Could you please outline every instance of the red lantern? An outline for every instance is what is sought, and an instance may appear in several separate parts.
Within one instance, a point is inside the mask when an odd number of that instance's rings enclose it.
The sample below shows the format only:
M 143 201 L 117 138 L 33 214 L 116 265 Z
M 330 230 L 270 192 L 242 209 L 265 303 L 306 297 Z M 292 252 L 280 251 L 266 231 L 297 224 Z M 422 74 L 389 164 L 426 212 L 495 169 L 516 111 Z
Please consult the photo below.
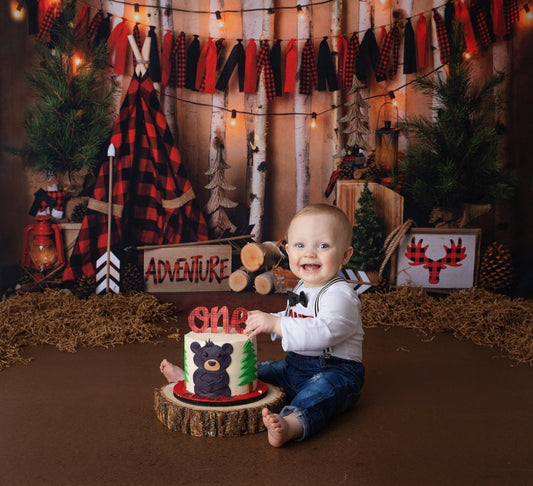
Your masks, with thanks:
M 43 277 L 43 273 L 53 268 L 58 263 L 65 263 L 61 229 L 58 224 L 50 223 L 50 216 L 36 216 L 34 224 L 26 227 L 24 232 L 24 236 L 22 256 L 22 266 L 41 272 L 38 274 L 33 274 L 35 280 L 39 280 Z

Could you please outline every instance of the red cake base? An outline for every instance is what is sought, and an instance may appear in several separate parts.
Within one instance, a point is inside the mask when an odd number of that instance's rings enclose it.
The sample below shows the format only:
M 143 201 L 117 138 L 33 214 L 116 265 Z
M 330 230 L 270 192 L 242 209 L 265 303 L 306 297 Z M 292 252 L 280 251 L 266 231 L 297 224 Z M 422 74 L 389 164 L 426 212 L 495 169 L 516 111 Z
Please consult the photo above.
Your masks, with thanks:
M 265 396 L 268 390 L 268 388 L 266 384 L 260 380 L 257 380 L 257 386 L 256 390 L 250 393 L 235 396 L 230 398 L 224 397 L 220 397 L 212 398 L 199 395 L 187 391 L 185 385 L 185 381 L 183 380 L 176 383 L 173 389 L 173 393 L 176 398 L 184 402 L 193 404 L 220 407 L 237 405 L 249 403 L 259 400 Z

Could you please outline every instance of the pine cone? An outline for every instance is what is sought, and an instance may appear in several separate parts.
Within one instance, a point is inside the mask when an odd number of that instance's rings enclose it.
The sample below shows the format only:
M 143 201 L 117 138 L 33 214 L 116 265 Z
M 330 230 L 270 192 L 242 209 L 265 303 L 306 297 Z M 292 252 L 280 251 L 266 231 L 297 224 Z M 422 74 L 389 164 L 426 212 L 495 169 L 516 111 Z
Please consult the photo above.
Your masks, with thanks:
M 83 275 L 77 279 L 72 289 L 73 294 L 80 298 L 87 298 L 91 295 L 95 293 L 96 285 L 96 279 L 94 275 L 91 276 Z
M 77 223 L 81 223 L 83 220 L 86 214 L 87 208 L 87 202 L 84 202 L 77 204 L 74 208 L 72 212 L 71 219 L 71 221 Z
M 481 260 L 478 283 L 478 287 L 496 293 L 509 294 L 512 289 L 512 259 L 510 250 L 506 248 L 502 243 L 494 242 L 488 246 L 483 255 Z
M 353 168 L 350 167 L 344 164 L 341 164 L 339 168 L 340 169 L 339 178 L 343 180 L 346 180 L 353 179 Z
M 121 270 L 121 279 L 120 284 L 121 292 L 143 292 L 145 288 L 143 273 L 139 266 L 134 263 L 130 262 L 125 264 Z

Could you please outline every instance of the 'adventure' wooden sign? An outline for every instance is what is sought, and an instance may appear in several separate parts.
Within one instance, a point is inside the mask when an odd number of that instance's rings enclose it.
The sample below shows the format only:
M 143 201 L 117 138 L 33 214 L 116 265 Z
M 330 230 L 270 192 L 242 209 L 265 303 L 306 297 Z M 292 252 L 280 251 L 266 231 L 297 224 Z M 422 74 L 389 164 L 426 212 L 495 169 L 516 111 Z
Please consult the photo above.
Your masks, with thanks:
M 147 292 L 184 292 L 207 291 L 223 291 L 230 290 L 228 279 L 231 273 L 231 245 L 200 245 L 180 247 L 148 249 L 144 249 L 144 279 Z

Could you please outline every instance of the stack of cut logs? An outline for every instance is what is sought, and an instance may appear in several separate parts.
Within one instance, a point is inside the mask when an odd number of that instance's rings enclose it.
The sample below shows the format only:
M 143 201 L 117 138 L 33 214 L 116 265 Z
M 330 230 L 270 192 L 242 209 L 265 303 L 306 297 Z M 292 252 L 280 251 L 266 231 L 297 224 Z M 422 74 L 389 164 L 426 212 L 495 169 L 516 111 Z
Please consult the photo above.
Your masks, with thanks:
M 279 244 L 274 242 L 267 241 L 260 243 L 253 242 L 247 244 L 241 249 L 240 258 L 242 266 L 231 274 L 229 278 L 229 285 L 231 289 L 236 292 L 240 292 L 253 286 L 256 292 L 262 295 L 266 295 L 274 291 L 274 281 L 273 268 L 281 263 L 286 257 L 282 251 Z

